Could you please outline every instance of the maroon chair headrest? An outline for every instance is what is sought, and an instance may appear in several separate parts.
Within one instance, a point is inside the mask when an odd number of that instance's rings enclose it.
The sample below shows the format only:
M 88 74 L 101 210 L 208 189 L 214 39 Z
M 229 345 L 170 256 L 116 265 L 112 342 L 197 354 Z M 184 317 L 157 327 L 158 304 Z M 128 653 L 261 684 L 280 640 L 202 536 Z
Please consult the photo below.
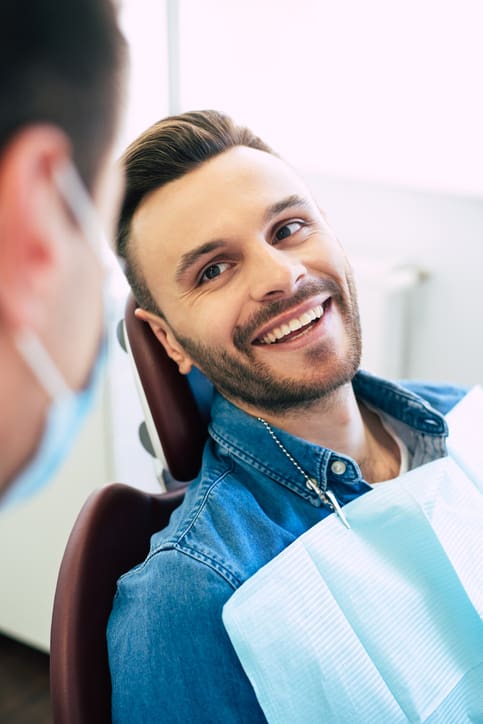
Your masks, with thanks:
M 200 410 L 187 377 L 179 373 L 177 366 L 167 355 L 162 345 L 157 339 L 148 324 L 136 317 L 134 312 L 138 305 L 131 293 L 127 301 L 125 311 L 125 327 L 131 353 L 138 373 L 169 471 L 176 480 L 185 482 L 194 479 L 200 470 L 203 447 L 207 437 L 207 422 Z

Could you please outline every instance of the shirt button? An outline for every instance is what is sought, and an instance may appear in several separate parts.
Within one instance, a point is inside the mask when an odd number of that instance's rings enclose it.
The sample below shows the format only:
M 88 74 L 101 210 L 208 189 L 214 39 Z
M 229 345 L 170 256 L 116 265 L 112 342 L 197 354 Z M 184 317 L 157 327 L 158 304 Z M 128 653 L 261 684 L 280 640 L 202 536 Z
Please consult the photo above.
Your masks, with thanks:
M 338 475 L 342 475 L 346 472 L 347 467 L 346 463 L 341 460 L 335 460 L 331 465 L 331 470 L 334 474 Z

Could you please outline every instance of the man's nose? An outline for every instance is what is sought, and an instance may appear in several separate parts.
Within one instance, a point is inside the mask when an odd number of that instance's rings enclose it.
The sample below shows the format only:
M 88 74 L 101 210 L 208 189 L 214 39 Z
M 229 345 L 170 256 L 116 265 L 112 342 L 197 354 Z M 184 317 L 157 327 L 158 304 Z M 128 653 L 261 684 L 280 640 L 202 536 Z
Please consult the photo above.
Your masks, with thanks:
M 296 291 L 299 283 L 307 273 L 305 266 L 293 252 L 284 251 L 265 243 L 258 246 L 257 250 L 251 256 L 248 272 L 249 274 L 250 296 L 257 301 L 263 301 L 291 295 Z

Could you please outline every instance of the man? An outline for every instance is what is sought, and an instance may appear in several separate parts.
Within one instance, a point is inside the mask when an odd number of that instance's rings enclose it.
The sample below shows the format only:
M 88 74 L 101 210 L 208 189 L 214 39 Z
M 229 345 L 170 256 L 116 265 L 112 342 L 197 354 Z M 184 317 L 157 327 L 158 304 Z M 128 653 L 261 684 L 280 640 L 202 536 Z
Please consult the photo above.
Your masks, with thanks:
M 306 531 L 334 512 L 345 522 L 344 506 L 379 483 L 445 455 L 446 414 L 462 396 L 462 391 L 446 387 L 411 384 L 403 388 L 359 371 L 361 340 L 356 294 L 348 259 L 306 186 L 259 138 L 221 114 L 209 110 L 169 118 L 150 128 L 125 153 L 127 184 L 119 231 L 119 251 L 126 261 L 127 274 L 141 309 L 137 314 L 147 322 L 183 375 L 196 365 L 217 387 L 202 468 L 166 529 L 153 536 L 147 561 L 120 579 L 108 632 L 113 690 L 113 720 L 117 722 L 256 722 L 265 720 L 253 690 L 240 665 L 222 623 L 222 607 L 238 587 Z
M 87 408 L 94 379 L 91 370 L 100 353 L 103 323 L 103 272 L 100 257 L 97 210 L 107 226 L 113 224 L 121 188 L 120 178 L 112 165 L 112 148 L 118 123 L 123 66 L 124 42 L 117 25 L 116 10 L 111 0 L 52 1 L 3 0 L 0 9 L 0 345 L 2 418 L 0 422 L 0 494 L 10 489 L 0 502 L 1 506 L 29 495 L 47 482 L 65 454 Z

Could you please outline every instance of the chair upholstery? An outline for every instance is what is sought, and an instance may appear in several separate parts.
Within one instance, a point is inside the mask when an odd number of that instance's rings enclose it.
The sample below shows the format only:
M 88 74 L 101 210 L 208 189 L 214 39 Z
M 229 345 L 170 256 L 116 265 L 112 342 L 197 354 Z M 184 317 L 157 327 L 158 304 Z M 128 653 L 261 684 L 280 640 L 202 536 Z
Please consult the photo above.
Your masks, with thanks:
M 125 312 L 125 327 L 129 351 L 135 364 L 140 384 L 148 429 L 155 450 L 160 447 L 170 473 L 177 481 L 190 481 L 196 476 L 200 468 L 202 452 L 207 435 L 207 421 L 200 408 L 198 397 L 206 393 L 206 386 L 210 384 L 199 373 L 196 384 L 198 391 L 196 395 L 187 377 L 179 373 L 177 366 L 168 356 L 148 325 L 133 314 L 137 305 L 133 296 L 129 295 Z
M 91 494 L 80 513 L 69 538 L 60 569 L 55 597 L 51 633 L 51 690 L 54 724 L 106 724 L 111 721 L 111 690 L 106 641 L 106 627 L 119 576 L 144 559 L 149 549 L 150 536 L 167 525 L 171 512 L 181 503 L 185 489 L 157 495 L 148 494 L 134 488 L 116 483 L 107 486 Z

